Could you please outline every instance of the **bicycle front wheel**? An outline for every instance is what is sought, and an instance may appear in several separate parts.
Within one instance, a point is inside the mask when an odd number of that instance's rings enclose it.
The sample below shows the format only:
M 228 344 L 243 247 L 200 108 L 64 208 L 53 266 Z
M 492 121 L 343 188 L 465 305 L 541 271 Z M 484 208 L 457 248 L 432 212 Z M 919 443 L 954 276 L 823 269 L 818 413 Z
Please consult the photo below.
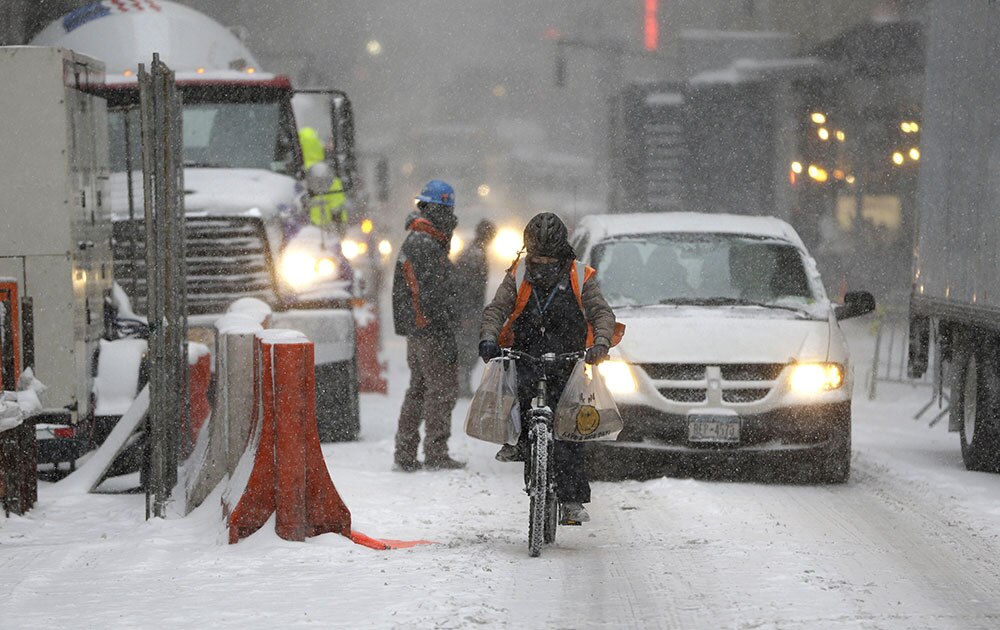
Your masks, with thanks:
M 530 499 L 529 518 L 529 533 L 528 538 L 529 554 L 532 558 L 539 556 L 545 538 L 548 485 L 549 429 L 542 425 L 535 427 L 531 451 L 529 482 L 529 495 Z

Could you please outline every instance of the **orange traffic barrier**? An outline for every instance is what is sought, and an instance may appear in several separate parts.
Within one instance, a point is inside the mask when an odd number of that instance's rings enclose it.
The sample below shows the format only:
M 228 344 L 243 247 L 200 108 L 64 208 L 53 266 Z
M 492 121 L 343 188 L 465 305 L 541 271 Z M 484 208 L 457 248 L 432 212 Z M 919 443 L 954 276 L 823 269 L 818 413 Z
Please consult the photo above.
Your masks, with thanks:
M 356 543 L 375 549 L 396 549 L 430 543 L 426 541 L 379 540 L 351 530 L 351 513 L 342 500 L 327 470 L 321 447 L 315 416 L 314 346 L 300 334 L 287 331 L 271 331 L 259 334 L 255 340 L 254 365 L 254 416 L 257 422 L 248 448 L 253 449 L 253 466 L 241 495 L 228 515 L 229 543 L 235 543 L 260 529 L 274 512 L 276 533 L 283 539 L 301 541 L 306 538 L 332 532 L 346 536 Z
M 370 393 L 387 393 L 387 381 L 382 375 L 386 369 L 386 365 L 380 362 L 378 356 L 381 344 L 378 312 L 371 306 L 362 306 L 355 310 L 355 331 L 357 364 L 359 385 L 359 391 Z
M 206 353 L 201 356 L 193 363 L 189 365 L 190 418 L 191 426 L 191 443 L 196 442 L 198 435 L 211 413 L 211 405 L 209 401 L 208 394 L 211 383 L 212 370 L 211 365 L 211 355 Z

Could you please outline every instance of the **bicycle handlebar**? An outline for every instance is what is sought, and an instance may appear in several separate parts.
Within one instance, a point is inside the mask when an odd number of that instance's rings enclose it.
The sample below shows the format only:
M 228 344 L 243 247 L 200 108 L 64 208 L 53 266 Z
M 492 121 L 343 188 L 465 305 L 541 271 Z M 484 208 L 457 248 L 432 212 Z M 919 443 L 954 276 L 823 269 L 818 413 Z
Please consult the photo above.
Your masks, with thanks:
M 536 357 L 524 352 L 508 349 L 503 349 L 503 356 L 512 358 L 516 360 L 525 360 L 530 363 L 536 364 L 545 363 L 575 362 L 581 359 L 585 356 L 585 352 L 581 351 L 561 354 L 557 355 L 550 353 L 545 354 L 540 357 Z

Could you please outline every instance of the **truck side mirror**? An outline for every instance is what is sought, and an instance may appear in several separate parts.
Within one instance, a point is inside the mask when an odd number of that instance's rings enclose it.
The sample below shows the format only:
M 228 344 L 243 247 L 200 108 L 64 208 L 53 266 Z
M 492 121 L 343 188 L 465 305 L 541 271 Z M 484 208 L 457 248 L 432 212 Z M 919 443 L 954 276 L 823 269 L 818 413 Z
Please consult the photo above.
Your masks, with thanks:
M 835 315 L 837 320 L 844 320 L 861 316 L 871 312 L 875 310 L 875 299 L 871 293 L 863 291 L 858 291 L 854 292 L 846 292 L 844 299 L 844 304 L 835 307 Z

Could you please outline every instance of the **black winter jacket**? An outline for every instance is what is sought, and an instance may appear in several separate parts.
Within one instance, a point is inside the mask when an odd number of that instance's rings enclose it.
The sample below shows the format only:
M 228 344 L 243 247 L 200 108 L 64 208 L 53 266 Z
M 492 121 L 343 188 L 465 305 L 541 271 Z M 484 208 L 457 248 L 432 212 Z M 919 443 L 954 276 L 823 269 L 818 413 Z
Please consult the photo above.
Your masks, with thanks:
M 395 332 L 400 335 L 454 335 L 457 329 L 456 294 L 454 283 L 454 267 L 448 256 L 450 248 L 450 238 L 434 228 L 428 220 L 421 218 L 411 223 L 411 230 L 401 247 L 395 268 L 392 291 L 392 302 Z

